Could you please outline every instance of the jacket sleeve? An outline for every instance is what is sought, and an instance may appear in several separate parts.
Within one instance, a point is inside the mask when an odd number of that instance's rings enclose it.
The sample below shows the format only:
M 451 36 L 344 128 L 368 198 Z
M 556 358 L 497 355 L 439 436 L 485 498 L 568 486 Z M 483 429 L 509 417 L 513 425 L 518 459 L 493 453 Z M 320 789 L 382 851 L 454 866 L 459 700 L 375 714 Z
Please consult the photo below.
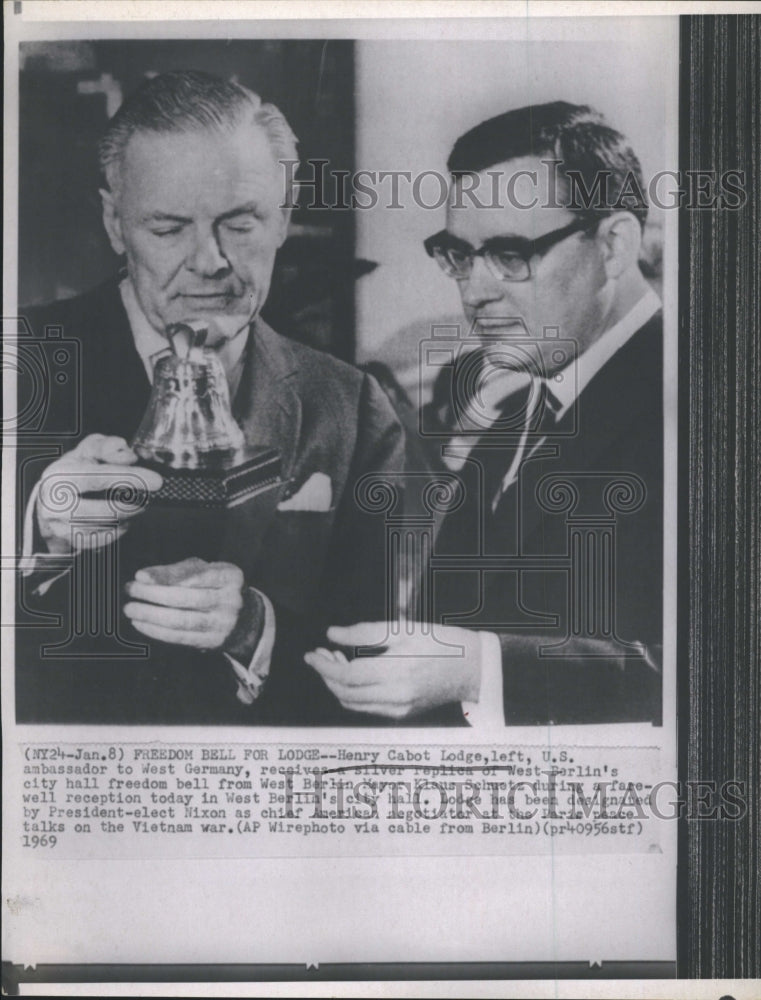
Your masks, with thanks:
M 498 634 L 502 651 L 504 708 L 506 725 L 642 722 L 661 723 L 662 645 L 638 643 L 624 646 L 607 639 L 573 637 L 563 646 L 563 656 L 557 656 L 557 638 L 503 632 Z

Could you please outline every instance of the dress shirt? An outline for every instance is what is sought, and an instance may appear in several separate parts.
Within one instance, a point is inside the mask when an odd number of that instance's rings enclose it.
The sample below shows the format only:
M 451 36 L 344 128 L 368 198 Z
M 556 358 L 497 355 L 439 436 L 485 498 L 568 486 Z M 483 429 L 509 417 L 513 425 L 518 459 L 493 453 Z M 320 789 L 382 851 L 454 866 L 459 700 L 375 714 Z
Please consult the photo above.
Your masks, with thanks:
M 551 399 L 556 423 L 560 420 L 575 402 L 592 379 L 627 342 L 630 338 L 656 314 L 661 307 L 661 301 L 654 291 L 650 287 L 623 318 L 603 333 L 597 341 L 559 373 L 560 378 L 551 378 L 545 381 L 545 389 Z M 505 727 L 503 691 L 502 650 L 497 634 L 482 632 L 481 684 L 478 703 L 463 702 L 463 710 L 466 720 L 475 728 Z M 504 491 L 516 481 L 521 462 L 525 456 L 526 431 L 533 417 L 533 409 L 527 408 L 526 425 L 513 462 L 495 499 L 495 504 Z M 458 438 L 452 458 L 459 464 L 450 467 L 460 468 L 475 443 L 472 439 Z M 506 383 L 510 382 L 511 371 L 495 374 L 495 379 L 504 374 Z M 496 404 L 492 407 L 492 423 L 497 419 L 499 408 Z M 516 389 L 514 381 L 508 390 L 508 395 Z M 532 446 L 532 450 L 542 444 L 542 438 Z M 502 396 L 500 401 L 504 402 L 507 396 Z M 499 398 L 496 392 L 492 398 Z

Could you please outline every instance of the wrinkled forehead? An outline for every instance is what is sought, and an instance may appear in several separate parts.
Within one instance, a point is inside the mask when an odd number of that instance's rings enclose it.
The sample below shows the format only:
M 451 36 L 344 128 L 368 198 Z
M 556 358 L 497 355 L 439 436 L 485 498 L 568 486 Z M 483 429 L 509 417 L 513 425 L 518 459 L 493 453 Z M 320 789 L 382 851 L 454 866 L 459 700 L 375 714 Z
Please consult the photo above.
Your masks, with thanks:
M 224 183 L 235 177 L 257 179 L 265 185 L 277 180 L 280 166 L 265 131 L 251 120 L 211 127 L 183 128 L 171 131 L 136 130 L 127 142 L 118 171 L 118 180 L 122 188 L 138 191 L 157 186 L 164 187 L 179 183 L 185 186 L 194 182 L 197 187 L 203 184 Z
M 447 230 L 473 243 L 473 237 L 480 237 L 479 242 L 494 236 L 520 236 L 531 238 L 572 221 L 574 216 L 565 205 L 566 189 L 556 161 L 548 157 L 530 156 L 517 158 L 494 165 L 478 172 L 463 174 L 451 180 L 447 208 Z

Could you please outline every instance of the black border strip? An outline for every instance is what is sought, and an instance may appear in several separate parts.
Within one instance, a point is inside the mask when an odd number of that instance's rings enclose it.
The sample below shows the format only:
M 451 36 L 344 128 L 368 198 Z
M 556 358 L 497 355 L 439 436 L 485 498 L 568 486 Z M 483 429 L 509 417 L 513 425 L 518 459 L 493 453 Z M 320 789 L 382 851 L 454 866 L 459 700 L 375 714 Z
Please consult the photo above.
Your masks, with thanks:
M 606 962 L 591 968 L 588 962 L 544 963 L 474 963 L 365 963 L 327 964 L 309 968 L 302 964 L 180 965 L 116 965 L 112 964 L 64 965 L 41 965 L 25 970 L 21 966 L 3 963 L 3 992 L 8 995 L 19 995 L 19 983 L 166 982 L 325 982 L 465 980 L 663 979 L 675 978 L 675 964 L 668 962 Z
M 748 812 L 740 822 L 681 822 L 679 834 L 678 911 L 678 972 L 684 978 L 755 978 L 761 976 L 761 874 L 758 849 L 761 833 L 758 775 L 761 758 L 761 690 L 759 664 L 761 644 L 761 548 L 759 543 L 761 483 L 761 187 L 761 15 L 688 16 L 681 19 L 680 160 L 681 170 L 743 171 L 748 202 L 739 210 L 715 209 L 682 211 L 680 229 L 680 517 L 679 701 L 680 779 L 689 781 L 744 782 Z

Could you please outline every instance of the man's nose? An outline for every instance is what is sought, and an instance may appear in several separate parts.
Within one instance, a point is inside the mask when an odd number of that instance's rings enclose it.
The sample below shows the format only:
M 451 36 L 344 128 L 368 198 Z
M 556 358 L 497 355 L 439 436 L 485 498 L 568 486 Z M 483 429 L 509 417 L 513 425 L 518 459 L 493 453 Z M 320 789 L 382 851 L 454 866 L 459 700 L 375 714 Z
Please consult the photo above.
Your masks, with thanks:
M 469 275 L 459 281 L 460 292 L 464 306 L 476 309 L 489 302 L 497 301 L 505 297 L 506 291 L 506 283 L 499 280 L 491 271 L 482 257 L 478 256 L 473 258 L 472 268 Z
M 220 243 L 218 233 L 211 227 L 210 229 L 197 233 L 194 242 L 186 261 L 189 270 L 207 277 L 212 277 L 229 270 L 230 264 Z

